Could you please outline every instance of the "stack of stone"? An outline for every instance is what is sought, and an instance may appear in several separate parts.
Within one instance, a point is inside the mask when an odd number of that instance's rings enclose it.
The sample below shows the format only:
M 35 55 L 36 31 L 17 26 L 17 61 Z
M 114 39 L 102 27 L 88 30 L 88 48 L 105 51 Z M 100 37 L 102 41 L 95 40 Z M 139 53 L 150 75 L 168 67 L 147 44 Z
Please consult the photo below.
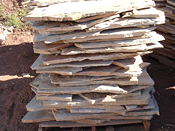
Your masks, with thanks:
M 33 10 L 29 12 L 25 19 L 31 22 L 35 30 L 34 45 L 34 52 L 41 54 L 30 68 L 41 74 L 31 83 L 32 90 L 37 94 L 27 106 L 28 112 L 21 121 L 28 123 L 33 122 L 40 122 L 40 127 L 66 127 L 102 125 L 124 124 L 139 123 L 145 120 L 150 120 L 154 114 L 159 114 L 158 107 L 156 102 L 152 94 L 154 91 L 154 82 L 149 75 L 146 70 L 149 63 L 143 62 L 141 56 L 147 54 L 151 53 L 153 49 L 163 47 L 158 41 L 165 40 L 162 36 L 153 31 L 155 29 L 155 25 L 164 23 L 164 13 L 152 7 L 156 4 L 151 0 L 125 0 L 121 1 L 111 0 L 89 1 L 82 1 L 72 2 L 64 0 L 48 1 L 30 1 L 29 3 Z
M 161 25 L 157 25 L 157 29 L 156 27 L 157 32 L 165 37 L 165 40 L 160 43 L 164 46 L 164 48 L 158 49 L 157 48 L 151 56 L 159 60 L 159 62 L 160 62 L 171 67 L 175 69 L 175 36 L 175 1 L 173 0 L 163 0 L 165 1 L 159 0 L 155 0 L 157 4 L 158 5 L 158 3 L 164 3 L 164 6 L 158 6 L 159 7 L 158 9 L 164 12 L 166 17 L 165 24 Z M 163 2 L 160 2 L 161 1 Z

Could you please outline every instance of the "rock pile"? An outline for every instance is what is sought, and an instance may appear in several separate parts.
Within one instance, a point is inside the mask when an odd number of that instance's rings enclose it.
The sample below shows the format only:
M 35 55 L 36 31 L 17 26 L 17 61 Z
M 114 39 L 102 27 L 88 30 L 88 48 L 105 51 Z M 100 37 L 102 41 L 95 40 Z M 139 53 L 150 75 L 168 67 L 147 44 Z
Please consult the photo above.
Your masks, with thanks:
M 165 13 L 166 19 L 165 24 L 159 25 L 157 25 L 157 29 L 156 27 L 157 32 L 165 37 L 165 40 L 160 43 L 164 46 L 164 48 L 158 49 L 157 48 L 151 56 L 159 60 L 159 62 L 169 66 L 175 69 L 175 36 L 175 1 L 173 0 L 156 0 L 157 5 L 158 4 L 162 4 L 161 3 L 165 6 L 157 6 L 160 8 L 157 8 Z
M 28 112 L 21 121 L 29 123 L 32 122 L 40 122 L 40 127 L 70 127 L 91 126 L 139 123 L 146 120 L 150 120 L 154 114 L 159 115 L 158 106 L 152 94 L 154 91 L 154 82 L 149 75 L 146 70 L 149 63 L 143 62 L 141 56 L 147 54 L 151 53 L 153 49 L 163 47 L 158 41 L 165 40 L 162 36 L 153 31 L 156 24 L 163 24 L 165 19 L 163 12 L 154 8 L 155 3 L 151 0 L 124 0 L 119 2 L 115 0 L 85 1 L 76 0 L 76 2 L 68 0 L 43 1 L 35 0 L 27 3 L 32 11 L 28 13 L 25 19 L 31 22 L 35 30 L 34 45 L 33 49 L 35 53 L 41 54 L 30 68 L 41 74 L 31 83 L 32 90 L 37 94 L 27 106 Z

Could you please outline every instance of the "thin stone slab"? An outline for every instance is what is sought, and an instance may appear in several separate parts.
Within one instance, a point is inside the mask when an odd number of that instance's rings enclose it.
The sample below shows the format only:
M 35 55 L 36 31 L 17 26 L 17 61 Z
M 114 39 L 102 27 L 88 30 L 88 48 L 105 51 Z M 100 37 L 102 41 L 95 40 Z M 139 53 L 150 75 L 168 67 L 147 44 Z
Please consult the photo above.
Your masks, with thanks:
M 167 3 L 164 3 L 167 5 L 163 7 L 167 7 L 172 9 L 175 9 L 175 6 L 173 6 Z
M 130 71 L 134 69 L 131 68 L 137 67 L 135 68 L 139 67 L 140 64 L 144 62 L 143 61 L 141 57 L 142 56 L 137 55 L 139 56 L 137 56 L 133 58 L 126 59 L 120 60 L 122 59 L 118 60 L 116 60 L 112 63 L 116 65 L 117 65 L 126 69 L 130 69 Z
M 123 98 L 126 97 L 124 98 L 128 97 L 132 97 L 136 96 L 141 95 L 141 90 L 137 89 L 135 89 L 137 90 L 131 93 L 124 94 L 118 95 L 108 95 L 107 97 L 115 98 L 115 99 L 119 98 Z M 144 89 L 143 87 L 145 86 L 142 87 Z M 145 88 L 146 88 L 147 87 L 145 87 Z
M 130 18 L 122 18 L 118 19 L 118 18 L 108 20 L 101 23 L 95 25 L 85 30 L 88 32 L 91 32 L 103 30 L 112 29 L 128 27 L 148 27 L 155 24 L 157 25 L 158 24 L 163 24 L 165 23 L 165 19 L 164 14 L 161 10 L 160 12 L 159 10 L 160 14 L 156 13 L 157 17 L 156 19 L 155 16 L 154 17 L 155 19 L 154 19 L 150 17 L 154 15 L 150 15 L 149 14 L 146 16 L 145 17 L 147 17 L 148 18 L 144 18 L 144 17 L 144 15 L 140 15 L 142 18 L 143 19 L 139 18 L 141 19 L 134 18 L 136 19 Z M 133 15 L 129 15 L 129 17 L 133 17 L 134 16 L 140 18 L 138 16 L 132 14 L 133 12 L 131 14 Z M 155 11 L 151 13 L 157 12 L 159 11 L 155 9 Z M 127 15 L 125 16 L 125 15 L 121 17 L 127 17 Z M 128 14 L 131 12 L 127 13 Z
M 84 109 L 88 108 L 95 109 L 103 109 L 108 110 L 112 109 L 117 110 L 123 110 L 125 109 L 121 106 L 112 105 L 108 106 L 100 105 L 89 105 L 88 106 L 88 102 L 86 103 L 87 105 L 79 106 L 80 107 L 73 106 L 69 107 L 71 106 L 48 106 L 44 107 L 41 101 L 35 99 L 35 97 L 34 97 L 31 102 L 26 105 L 28 106 L 26 106 L 28 111 L 38 111 L 52 109 L 74 109 L 72 108 L 79 109 Z M 134 109 L 130 111 L 139 110 L 146 109 L 150 109 L 154 108 L 153 100 L 152 102 L 150 101 L 149 100 L 148 106 L 144 106 L 143 108 L 139 108 L 139 107 L 135 109 Z
M 41 69 L 36 70 L 36 73 L 54 73 L 64 75 L 71 75 L 78 72 L 83 70 L 80 66 L 79 68 L 77 67 L 78 68 L 74 67 L 57 67 L 55 68 Z
M 66 128 L 71 127 L 69 128 L 76 127 L 91 127 L 95 125 L 93 124 L 89 124 L 79 123 L 72 121 L 58 121 L 60 122 L 56 121 L 52 121 L 48 122 L 44 122 L 40 123 L 40 125 L 38 126 L 43 127 L 55 127 Z M 138 123 L 142 123 L 142 120 L 117 120 L 119 121 L 105 122 L 100 124 L 96 124 L 96 126 L 106 126 L 115 125 L 130 124 Z
M 121 86 L 121 88 L 117 85 L 91 85 L 83 86 L 79 86 L 71 87 L 73 86 L 65 87 L 61 87 L 58 85 L 52 84 L 49 78 L 48 77 L 44 79 L 39 86 L 38 90 L 36 91 L 39 93 L 52 94 L 56 93 L 54 94 L 77 94 L 91 92 L 99 92 L 106 93 L 106 92 L 108 93 L 123 94 L 128 92 L 129 93 L 142 89 L 149 87 L 147 86 Z
M 104 66 L 94 67 L 90 67 L 86 69 L 84 69 L 81 71 L 76 73 L 72 73 L 71 71 L 71 73 L 67 73 L 56 70 L 58 68 L 46 69 L 47 70 L 52 70 L 55 72 L 50 72 L 48 73 L 53 73 L 57 74 L 66 75 L 81 76 L 83 75 L 88 76 L 107 76 L 111 77 L 109 76 L 113 77 L 112 76 L 111 74 L 121 68 L 122 67 L 119 67 L 115 65 L 112 65 L 108 66 Z M 126 77 L 130 77 L 133 75 L 127 75 L 129 76 L 124 76 Z M 119 76 L 115 76 L 117 77 L 124 77 L 121 75 Z M 40 70 L 35 71 L 37 72 Z M 131 71 L 130 74 L 132 74 Z M 57 67 L 60 68 L 62 67 Z M 114 76 L 116 75 L 112 75 Z
M 91 81 L 104 80 L 114 78 L 118 78 L 115 76 L 109 76 L 99 77 L 93 76 L 95 77 L 89 76 L 65 76 L 53 74 L 50 74 L 50 77 L 51 83 L 56 84 L 62 85 L 63 84 L 71 84 L 73 85 L 75 83 L 81 83 Z
M 116 15 L 116 17 L 121 17 L 117 15 L 120 15 L 116 12 L 111 12 L 109 13 L 108 11 L 108 13 L 96 15 L 83 18 L 76 20 L 74 21 L 77 22 L 81 23 L 84 22 L 89 22 L 93 20 L 97 20 L 103 18 L 107 17 L 105 18 L 107 18 L 111 16 Z
M 61 55 L 70 55 L 85 54 L 101 53 L 109 53 L 120 52 L 118 53 L 125 52 L 138 52 L 145 51 L 157 48 L 163 48 L 163 46 L 158 42 L 154 42 L 154 43 L 147 44 L 135 45 L 137 46 L 121 47 L 115 46 L 111 47 L 97 48 L 91 48 L 83 49 L 73 46 L 68 47 L 63 49 L 61 53 Z
M 143 115 L 141 116 L 116 116 L 110 117 L 107 119 L 116 120 L 139 120 L 137 119 L 144 120 L 151 120 L 153 116 L 154 115 Z
M 39 66 L 39 65 L 43 63 L 43 62 L 47 57 L 47 55 L 42 54 L 40 55 L 39 56 L 32 65 L 31 68 L 32 70 L 36 70 Z
M 145 35 L 146 33 L 150 33 L 151 31 L 155 29 L 155 27 L 142 28 L 138 28 L 130 27 L 132 28 L 127 28 L 115 29 L 107 30 L 100 32 L 99 31 L 95 32 L 90 32 L 88 33 L 84 31 L 73 32 L 68 34 L 60 35 L 45 36 L 37 34 L 35 36 L 33 40 L 34 40 L 34 42 L 40 41 L 44 41 L 45 43 L 50 44 L 54 42 L 57 42 L 62 41 L 70 43 L 71 42 L 77 42 L 97 40 L 99 39 L 101 40 L 118 39 L 122 39 L 134 37 L 139 37 Z
M 111 13 L 107 14 L 108 15 L 110 16 L 105 16 L 104 16 L 100 18 L 93 20 L 88 21 L 88 22 L 79 23 L 68 21 L 70 22 L 32 22 L 32 26 L 35 30 L 39 31 L 40 34 L 41 31 L 46 33 L 49 34 L 51 32 L 71 32 L 75 30 L 81 30 L 86 29 L 96 24 L 104 22 L 104 21 L 119 17 L 119 14 L 112 13 L 111 15 L 109 14 Z
M 143 73 L 140 77 L 139 75 L 138 81 L 138 85 L 154 85 L 155 84 L 151 77 L 150 76 L 147 72 L 144 72 L 144 75 Z
M 26 21 L 61 21 L 65 20 L 64 21 L 78 20 L 78 19 L 96 15 L 100 14 L 104 14 L 110 12 L 115 12 L 119 13 L 134 9 L 138 9 L 150 7 L 155 5 L 155 3 L 153 1 L 149 0 L 126 0 L 119 2 L 118 2 L 114 0 L 110 0 L 110 2 L 108 1 L 88 1 L 74 2 L 62 3 L 48 6 L 48 7 L 39 8 L 35 8 L 33 11 L 29 12 L 27 16 L 25 18 Z M 70 7 L 78 7 L 75 9 Z
M 87 54 L 71 55 L 68 56 L 64 55 L 65 56 L 61 55 L 50 55 L 43 61 L 43 65 L 57 64 L 61 63 L 65 63 L 78 61 L 89 60 L 114 60 L 121 59 L 132 58 L 137 55 L 139 55 L 139 53 L 109 53 L 107 54 Z M 147 52 L 140 52 L 140 55 L 143 55 Z
M 70 87 L 72 86 L 66 87 L 61 87 L 58 85 L 52 84 L 49 82 L 44 82 L 42 83 L 41 83 L 38 90 L 37 89 L 37 93 L 42 93 L 59 94 L 77 94 L 91 92 L 96 92 L 107 93 L 111 93 L 122 94 L 126 92 L 126 91 L 121 88 L 117 85 L 111 85 L 113 86 L 107 85 L 98 85 L 84 86 Z
M 81 43 L 77 43 L 73 44 L 77 47 L 82 48 L 99 48 L 104 47 L 119 46 L 119 47 L 122 46 L 120 47 L 127 46 L 131 46 L 143 44 L 148 43 L 152 43 L 157 41 L 161 41 L 165 39 L 164 38 L 163 36 L 158 34 L 154 32 L 152 32 L 152 37 L 148 38 L 138 39 L 130 39 L 126 40 L 112 41 L 95 42 Z
M 84 108 L 82 109 L 70 109 L 70 112 L 76 114 L 80 113 L 81 114 L 87 114 L 92 113 L 90 114 L 104 113 L 117 113 L 121 115 L 125 115 L 126 114 L 126 110 L 122 110 L 108 109 L 102 109 L 88 108 Z
M 103 66 L 95 67 L 91 67 L 86 69 L 82 69 L 84 70 L 77 73 L 75 73 L 72 75 L 78 76 L 82 75 L 91 76 L 110 76 L 111 74 L 119 69 L 120 69 L 120 67 L 115 65 L 111 65 L 109 66 L 105 66 L 101 67 Z
M 138 84 L 138 81 L 136 77 L 136 79 L 134 78 L 108 78 L 110 79 L 105 79 L 100 81 L 100 80 L 91 81 L 79 82 L 75 82 L 74 84 L 72 83 L 68 84 L 70 83 L 60 83 L 59 85 L 63 87 L 70 86 L 76 86 L 91 85 L 98 85 L 96 84 L 101 85 L 116 85 L 114 84 L 123 85 L 134 85 Z M 147 79 L 149 80 L 149 78 L 144 78 Z M 147 84 L 146 82 L 145 84 Z
M 102 60 L 92 60 L 94 61 L 88 60 L 83 60 L 85 61 L 76 62 L 78 61 L 74 62 L 64 63 L 56 64 L 45 66 L 39 66 L 39 64 L 33 69 L 46 69 L 60 67 L 70 67 L 74 68 L 72 67 L 76 68 L 89 67 L 91 67 L 104 66 L 108 66 L 112 64 L 113 61 L 111 60 L 104 61 Z
M 36 96 L 36 100 L 54 100 L 58 101 L 56 100 L 61 101 L 72 101 L 72 94 L 61 94 L 51 95 L 47 95 L 37 94 Z
M 45 6 L 43 7 L 55 4 L 63 3 L 68 2 L 73 2 L 88 1 L 92 1 L 90 0 L 56 0 L 52 1 L 44 0 L 29 0 L 31 1 L 27 1 L 23 3 L 23 4 L 31 6 L 36 6 L 41 7 Z M 97 1 L 99 0 L 95 0 L 93 1 Z
M 112 121 L 110 122 L 117 120 L 117 121 L 126 120 L 124 121 L 129 120 L 139 120 L 137 119 L 144 120 L 149 120 L 154 116 L 142 116 L 132 117 L 124 116 L 126 117 L 120 116 L 116 116 L 115 119 L 110 119 L 112 120 L 105 118 L 107 119 L 89 119 L 77 120 L 76 122 L 84 124 L 88 124 L 93 125 L 95 126 L 99 124 L 104 124 L 102 123 L 107 122 Z M 109 130 L 110 131 L 112 130 L 113 131 L 114 128 L 108 128 Z M 138 128 L 137 126 L 138 131 L 140 131 Z
M 55 120 L 54 116 L 52 112 L 53 111 L 47 110 L 43 111 L 31 112 L 29 112 L 23 117 L 22 122 L 25 123 L 31 123 L 38 122 L 51 121 Z
M 50 45 L 43 43 L 45 42 L 38 42 L 34 43 L 34 46 L 33 47 L 35 52 L 46 52 L 50 53 L 54 52 L 58 52 L 58 50 L 69 46 L 73 45 L 73 43 L 60 43 L 48 44 Z
M 53 111 L 54 116 L 57 122 L 58 121 L 74 121 L 80 119 L 85 119 L 92 118 L 96 119 L 100 118 L 98 119 L 102 118 L 106 118 L 112 116 L 116 114 L 117 116 L 117 113 L 104 113 L 94 114 L 90 113 L 88 114 L 72 113 L 66 112 L 62 113 L 55 111 Z
M 31 86 L 31 90 L 36 94 L 37 94 L 37 89 L 32 87 Z
M 164 12 L 166 17 L 168 16 L 166 15 L 169 15 L 173 17 L 175 16 L 175 13 L 173 9 L 167 7 L 163 7 L 158 9 Z
M 53 51 L 46 51 L 34 50 L 34 53 L 39 54 L 51 55 L 56 54 L 61 54 L 61 50 Z
M 135 35 L 131 37 L 127 37 L 123 38 L 115 37 L 111 36 L 111 38 L 108 38 L 109 36 L 105 38 L 101 37 L 101 38 L 90 39 L 93 37 L 90 38 L 86 37 L 88 38 L 75 39 L 65 40 L 60 42 L 71 43 L 75 43 L 80 42 L 78 43 L 83 42 L 98 42 L 111 41 L 115 41 L 122 40 L 126 39 L 124 40 L 129 39 L 135 39 L 148 38 L 152 37 L 151 33 L 155 31 L 152 31 L 147 33 L 141 34 L 139 36 L 135 36 Z M 51 44 L 51 41 L 43 41 L 47 44 Z
M 54 115 L 57 121 L 62 121 L 63 119 L 66 120 L 72 120 L 90 118 L 104 118 L 106 117 L 115 119 L 115 113 L 118 114 L 117 110 L 114 114 L 110 115 L 112 114 L 107 114 L 110 116 L 106 116 L 106 114 L 105 113 L 101 114 L 102 113 L 96 114 L 91 113 L 89 114 L 84 114 L 76 113 L 74 114 L 66 112 L 63 114 L 59 112 L 55 111 L 54 110 Z M 129 112 L 125 115 L 128 116 L 137 116 L 150 115 L 159 114 L 158 112 L 158 108 L 156 105 L 155 108 L 149 111 L 137 111 Z
M 175 27 L 174 27 L 167 25 L 159 25 L 157 28 L 157 30 L 161 31 L 165 33 L 168 33 L 175 34 L 175 30 L 174 32 L 175 28 Z
M 154 99 L 153 102 L 154 100 L 154 105 L 155 107 L 154 108 L 150 110 L 147 110 L 143 111 L 145 110 L 141 111 L 143 110 L 137 111 L 128 112 L 127 111 L 126 116 L 137 116 L 150 115 L 160 115 L 159 112 L 159 108 L 157 103 Z
M 129 111 L 135 111 L 142 110 L 153 109 L 155 107 L 154 102 L 153 98 L 154 99 L 153 97 L 148 103 L 148 105 L 143 106 L 145 107 L 140 107 L 137 105 L 126 105 L 125 108 Z
M 144 76 L 140 76 L 137 78 L 133 77 L 135 78 L 117 78 L 119 79 L 113 78 L 101 81 L 98 80 L 94 81 L 89 81 L 81 83 L 67 84 L 69 83 L 65 84 L 63 83 L 59 85 L 62 86 L 77 86 L 92 85 L 96 85 L 96 84 L 100 85 L 104 84 L 111 85 L 115 84 L 122 85 L 137 85 L 135 84 L 142 85 L 154 85 L 154 82 L 148 74 L 144 74 Z
M 114 105 L 112 106 L 117 105 L 148 105 L 148 101 L 151 99 L 149 93 L 146 93 L 146 92 L 141 95 L 132 97 L 122 98 L 110 100 L 106 99 L 103 101 L 98 103 L 98 105 L 109 106 Z M 62 108 L 66 107 L 73 108 L 77 108 L 86 106 L 91 105 L 92 107 L 92 104 L 91 104 L 87 101 L 79 99 L 77 99 L 72 102 L 68 102 L 52 101 L 44 101 L 44 105 L 45 107 L 54 108 L 52 107 L 58 108 Z M 93 105 L 96 106 L 96 104 Z
M 36 89 L 38 89 L 39 84 L 40 84 L 43 77 L 43 74 L 39 74 L 30 84 L 30 86 L 31 86 Z
M 79 96 L 83 98 L 89 102 L 89 103 L 94 104 L 100 102 L 101 102 L 106 99 L 108 99 L 109 101 L 109 99 L 113 100 L 114 96 L 114 95 L 107 94 L 102 93 L 98 94 L 100 93 L 87 93 L 83 94 L 79 94 Z M 129 93 L 122 95 L 115 95 L 116 96 L 118 96 L 114 98 L 131 97 L 141 95 L 141 91 L 137 90 L 139 91 L 131 92 L 133 93 Z
M 125 18 L 125 17 L 138 18 L 145 18 L 143 19 L 150 18 L 156 18 L 160 17 L 163 18 L 162 21 L 163 23 L 159 23 L 162 24 L 164 23 L 165 20 L 164 13 L 161 11 L 157 9 L 152 7 L 152 8 L 145 9 L 139 10 L 134 10 L 130 12 L 126 12 L 122 13 L 122 17 Z
M 26 105 L 27 111 L 39 111 L 45 109 L 44 105 L 43 107 L 43 102 L 40 100 L 36 100 L 36 97 L 35 97 Z
M 52 110 L 59 109 L 69 109 L 78 108 L 75 106 L 76 107 L 70 106 L 55 106 L 57 107 L 53 106 L 51 107 L 47 106 L 49 107 L 44 107 L 41 100 L 36 100 L 36 98 L 34 97 L 31 102 L 27 104 L 27 111 L 33 111 L 31 112 L 36 111 L 47 110 L 54 109 Z M 87 101 L 87 105 L 83 105 L 82 107 L 77 107 L 80 108 L 87 108 L 100 109 L 104 109 L 108 110 L 112 108 L 112 109 L 117 110 L 125 110 L 124 107 L 117 105 L 119 106 L 113 105 L 115 106 L 111 105 L 110 106 L 98 105 L 89 105 Z
M 161 8 L 162 7 L 166 7 L 167 3 L 165 2 L 160 3 L 162 2 L 156 2 L 156 7 Z
M 125 77 L 137 77 L 141 75 L 144 71 L 143 71 L 146 67 L 150 65 L 149 63 L 144 62 L 140 65 L 145 65 L 142 67 L 136 69 L 138 69 L 136 72 L 136 70 L 133 72 L 129 70 L 125 69 L 124 68 L 113 65 L 101 67 L 91 67 L 86 69 L 82 69 L 84 70 L 77 73 L 73 74 L 74 75 L 79 76 L 83 75 L 90 76 L 110 76 L 108 75 L 112 76 Z M 111 70 L 110 75 L 108 71 Z
M 171 0 L 167 0 L 167 4 L 168 3 L 171 5 L 175 6 L 175 1 Z
M 83 108 L 81 109 L 70 109 L 71 114 L 72 113 L 77 113 L 75 114 L 81 113 L 86 114 L 90 113 L 94 114 L 99 113 L 117 113 L 118 112 L 120 114 L 124 113 L 122 114 L 125 115 L 125 111 L 112 109 L 108 109 L 104 110 L 106 109 L 101 109 L 87 108 Z
M 139 28 L 127 28 L 119 29 L 109 30 L 101 32 L 97 31 L 98 32 L 92 32 L 88 33 L 85 31 L 77 31 L 66 34 L 58 35 L 53 35 L 49 36 L 45 35 L 35 34 L 35 36 L 33 40 L 34 42 L 47 41 L 44 43 L 51 43 L 59 41 L 64 41 L 71 40 L 71 39 L 76 42 L 76 41 L 78 42 L 80 40 L 87 40 L 104 39 L 109 39 L 117 37 L 119 39 L 131 37 L 135 37 L 144 35 L 144 33 L 149 33 L 152 29 L 153 31 L 154 27 L 151 27 L 143 29 Z M 127 34 L 132 36 L 127 36 L 123 34 Z M 105 37 L 107 38 L 104 38 Z
M 108 121 L 110 120 L 102 119 L 79 119 L 81 120 L 77 120 L 74 122 L 85 124 L 89 124 L 93 125 L 105 123 L 103 122 Z

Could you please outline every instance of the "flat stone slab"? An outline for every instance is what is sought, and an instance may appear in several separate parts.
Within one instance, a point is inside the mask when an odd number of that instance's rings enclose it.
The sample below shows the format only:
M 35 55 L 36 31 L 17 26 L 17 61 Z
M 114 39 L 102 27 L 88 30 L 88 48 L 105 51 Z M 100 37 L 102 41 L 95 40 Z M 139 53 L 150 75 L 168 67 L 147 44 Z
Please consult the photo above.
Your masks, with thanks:
M 54 116 L 51 110 L 45 110 L 43 111 L 29 112 L 23 117 L 22 122 L 25 123 L 29 123 L 40 122 L 47 121 L 51 121 L 55 120 Z
M 119 13 L 135 9 L 138 9 L 150 7 L 155 5 L 155 3 L 153 1 L 149 0 L 126 0 L 119 2 L 118 2 L 114 0 L 110 0 L 110 2 L 108 1 L 89 1 L 71 2 L 63 3 L 51 5 L 47 7 L 37 8 L 30 12 L 28 14 L 25 18 L 26 21 L 69 21 L 78 20 L 78 19 L 96 15 L 103 14 L 110 12 L 115 12 Z M 75 9 L 70 7 L 78 7 Z
M 147 43 L 151 43 L 164 40 L 164 37 L 163 36 L 158 34 L 154 32 L 152 32 L 152 37 L 148 38 L 138 39 L 130 39 L 115 41 L 108 41 L 96 42 L 92 42 L 76 43 L 74 44 L 75 46 L 81 48 L 86 48 L 84 49 L 89 48 L 89 49 L 92 48 L 97 48 L 108 47 L 112 47 L 119 46 L 117 47 L 130 46 L 139 45 Z
M 87 33 L 86 31 L 80 31 L 72 32 L 67 34 L 57 35 L 53 35 L 49 36 L 45 35 L 41 35 L 36 33 L 34 38 L 33 41 L 36 42 L 43 41 L 48 44 L 50 44 L 54 42 L 57 42 L 62 41 L 70 43 L 71 42 L 79 42 L 93 40 L 102 39 L 100 40 L 111 39 L 116 39 L 114 38 L 123 39 L 127 38 L 143 36 L 146 33 L 150 33 L 152 29 L 153 31 L 155 28 L 156 27 L 141 28 L 136 28 L 132 27 L 130 28 L 125 28 L 119 29 L 107 30 L 100 32 L 101 31 L 91 32 Z
M 60 67 L 70 67 L 74 68 L 72 67 L 76 68 L 89 67 L 105 66 L 108 66 L 112 64 L 113 61 L 111 60 L 104 61 L 102 60 L 91 60 L 93 61 L 89 60 L 86 60 L 82 61 L 78 62 L 78 61 L 66 63 L 63 63 L 48 65 L 43 66 L 45 65 L 38 66 L 41 64 L 39 64 L 34 68 L 37 69 L 46 69 Z
M 138 54 L 143 55 L 147 53 L 145 52 L 136 52 L 134 53 L 115 53 L 99 54 L 97 53 L 93 54 L 87 54 L 71 55 L 67 55 L 69 56 L 63 55 L 48 55 L 46 59 L 45 60 L 44 59 L 42 64 L 45 65 L 55 64 L 64 63 L 79 61 L 88 60 L 115 60 L 120 59 L 133 58 L 135 56 L 140 55 Z

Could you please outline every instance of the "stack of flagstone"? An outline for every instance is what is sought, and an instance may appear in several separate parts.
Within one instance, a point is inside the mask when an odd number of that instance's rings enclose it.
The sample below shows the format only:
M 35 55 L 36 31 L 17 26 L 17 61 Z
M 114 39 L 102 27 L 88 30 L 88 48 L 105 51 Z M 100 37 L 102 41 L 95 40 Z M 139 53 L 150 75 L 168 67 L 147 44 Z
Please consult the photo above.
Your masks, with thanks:
M 29 4 L 33 3 L 34 9 L 27 15 L 25 19 L 31 22 L 35 30 L 34 47 L 34 52 L 41 54 L 30 68 L 41 74 L 31 83 L 32 90 L 37 94 L 27 106 L 28 112 L 21 121 L 29 123 L 32 122 L 41 122 L 40 127 L 66 127 L 95 125 L 125 124 L 138 123 L 144 120 L 150 120 L 154 114 L 159 114 L 157 103 L 152 95 L 154 82 L 147 73 L 146 68 L 149 64 L 142 61 L 141 55 L 150 54 L 154 48 L 161 48 L 162 46 L 158 41 L 165 40 L 162 36 L 153 31 L 155 25 L 164 23 L 164 13 L 152 7 L 156 4 L 151 0 L 126 0 L 120 1 L 112 0 L 90 1 L 83 1 L 71 2 L 67 0 L 47 1 L 39 1 L 34 0 Z
M 154 0 L 156 5 L 156 7 L 166 7 L 166 3 L 167 5 L 166 0 Z
M 173 68 L 175 68 L 175 37 L 174 39 L 175 35 L 175 1 L 173 0 L 164 0 L 165 6 L 166 7 L 158 6 L 161 8 L 157 8 L 165 13 L 166 19 L 165 24 L 161 25 L 157 25 L 157 29 L 156 27 L 157 32 L 165 37 L 165 41 L 162 41 L 161 43 L 164 47 L 165 48 L 155 50 L 153 55 L 150 56 L 154 56 L 152 57 L 157 58 L 160 62 L 169 66 Z M 159 0 L 156 0 L 156 4 L 157 2 Z

